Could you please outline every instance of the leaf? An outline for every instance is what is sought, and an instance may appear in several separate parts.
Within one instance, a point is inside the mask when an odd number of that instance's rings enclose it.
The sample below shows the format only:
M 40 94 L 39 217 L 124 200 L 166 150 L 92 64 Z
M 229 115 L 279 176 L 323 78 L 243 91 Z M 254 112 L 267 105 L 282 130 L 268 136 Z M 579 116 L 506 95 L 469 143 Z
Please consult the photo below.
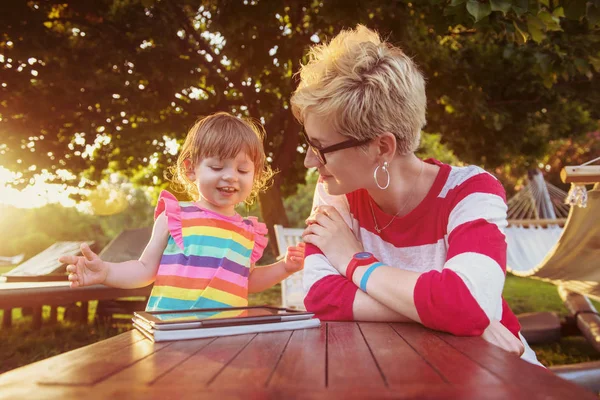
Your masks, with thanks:
M 527 28 L 533 40 L 537 43 L 542 42 L 546 37 L 544 30 L 544 23 L 538 18 L 534 16 L 530 16 L 527 20 Z
M 491 8 L 492 11 L 500 11 L 505 15 L 511 9 L 512 5 L 510 1 L 496 0 L 490 0 Z
M 559 18 L 563 17 L 564 19 L 565 15 L 563 7 L 558 7 L 553 11 L 552 15 Z
M 481 3 L 476 0 L 469 0 L 467 4 L 467 9 L 470 14 L 474 17 L 476 22 L 477 22 L 491 14 L 491 8 L 490 4 L 485 3 Z
M 450 6 L 457 6 L 466 2 L 466 0 L 452 0 L 450 4 Z
M 556 80 L 556 78 L 554 74 L 545 74 L 543 77 L 543 84 L 547 89 L 551 89 L 554 84 Z
M 527 0 L 513 0 L 512 8 L 518 16 L 520 16 L 529 10 L 529 1 Z
M 516 21 L 513 21 L 514 26 L 516 30 L 517 34 L 516 33 L 517 42 L 521 44 L 525 44 L 528 40 L 529 34 L 525 32 L 525 29 L 522 29 Z
M 562 29 L 559 22 L 559 18 L 554 16 L 546 11 L 540 11 L 542 12 L 538 13 L 538 18 L 544 23 L 546 32 L 547 31 L 562 31 Z

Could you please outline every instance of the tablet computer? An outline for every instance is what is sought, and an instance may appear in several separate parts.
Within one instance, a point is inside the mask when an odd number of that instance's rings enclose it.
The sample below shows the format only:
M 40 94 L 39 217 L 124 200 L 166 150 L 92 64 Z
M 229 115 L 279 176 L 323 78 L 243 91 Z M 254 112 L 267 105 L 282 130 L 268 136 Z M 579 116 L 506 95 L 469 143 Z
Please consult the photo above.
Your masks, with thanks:
M 278 322 L 303 320 L 312 318 L 314 313 L 290 309 L 267 306 L 250 306 L 246 307 L 217 308 L 163 311 L 156 311 L 134 312 L 134 320 L 149 328 L 167 330 L 201 328 L 268 323 Z

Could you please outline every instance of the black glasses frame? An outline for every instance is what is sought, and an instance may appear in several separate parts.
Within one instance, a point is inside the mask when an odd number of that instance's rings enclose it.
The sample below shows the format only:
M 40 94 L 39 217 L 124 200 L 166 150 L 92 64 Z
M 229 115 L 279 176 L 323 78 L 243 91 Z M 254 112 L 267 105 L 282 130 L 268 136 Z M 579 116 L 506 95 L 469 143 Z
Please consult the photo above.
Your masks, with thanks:
M 320 148 L 314 145 L 310 140 L 306 133 L 302 131 L 302 134 L 307 144 L 316 156 L 319 161 L 322 165 L 326 165 L 327 162 L 324 154 L 336 151 L 359 146 L 367 143 L 371 141 L 371 139 L 362 140 L 352 139 L 347 140 L 324 148 Z

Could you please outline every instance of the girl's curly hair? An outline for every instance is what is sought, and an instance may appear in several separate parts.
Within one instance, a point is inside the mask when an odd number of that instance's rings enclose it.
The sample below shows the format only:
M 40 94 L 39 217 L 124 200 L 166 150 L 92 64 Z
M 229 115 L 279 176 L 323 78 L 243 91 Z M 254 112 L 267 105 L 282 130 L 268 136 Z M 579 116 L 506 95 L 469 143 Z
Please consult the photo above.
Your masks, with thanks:
M 177 186 L 181 187 L 191 197 L 196 201 L 199 196 L 198 190 L 195 184 L 188 176 L 188 172 L 192 169 L 203 159 L 209 157 L 215 157 L 221 159 L 234 158 L 240 151 L 244 151 L 254 163 L 254 177 L 252 190 L 245 202 L 251 205 L 257 197 L 259 192 L 267 189 L 274 174 L 270 166 L 266 161 L 263 144 L 264 130 L 261 125 L 250 120 L 238 118 L 225 112 L 219 112 L 198 120 L 190 130 L 181 149 L 175 166 L 170 168 L 171 181 Z

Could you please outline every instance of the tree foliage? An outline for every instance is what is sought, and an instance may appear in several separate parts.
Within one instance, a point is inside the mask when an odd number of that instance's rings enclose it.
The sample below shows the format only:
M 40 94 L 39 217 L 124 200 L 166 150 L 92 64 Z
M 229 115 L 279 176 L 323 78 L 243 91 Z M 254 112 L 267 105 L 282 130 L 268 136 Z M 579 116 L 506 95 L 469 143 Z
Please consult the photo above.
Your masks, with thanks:
M 598 28 L 599 1 L 562 0 L 490 0 L 366 1 L 250 0 L 237 2 L 197 0 L 101 0 L 92 2 L 47 0 L 43 1 L 3 2 L 0 6 L 0 119 L 0 165 L 23 173 L 22 185 L 39 170 L 68 170 L 79 175 L 76 180 L 92 184 L 105 178 L 107 171 L 123 171 L 139 183 L 165 186 L 162 171 L 174 162 L 176 144 L 200 115 L 223 110 L 261 120 L 267 130 L 266 149 L 273 167 L 280 171 L 271 190 L 261 197 L 261 212 L 267 223 L 288 223 L 281 198 L 293 193 L 304 179 L 299 126 L 290 112 L 289 98 L 297 83 L 294 77 L 309 45 L 334 36 L 340 29 L 362 23 L 379 31 L 414 57 L 428 79 L 428 131 L 441 135 L 442 142 L 462 160 L 492 169 L 510 165 L 509 175 L 518 176 L 556 150 L 549 144 L 571 137 L 576 138 L 596 129 L 598 119 L 600 54 Z

